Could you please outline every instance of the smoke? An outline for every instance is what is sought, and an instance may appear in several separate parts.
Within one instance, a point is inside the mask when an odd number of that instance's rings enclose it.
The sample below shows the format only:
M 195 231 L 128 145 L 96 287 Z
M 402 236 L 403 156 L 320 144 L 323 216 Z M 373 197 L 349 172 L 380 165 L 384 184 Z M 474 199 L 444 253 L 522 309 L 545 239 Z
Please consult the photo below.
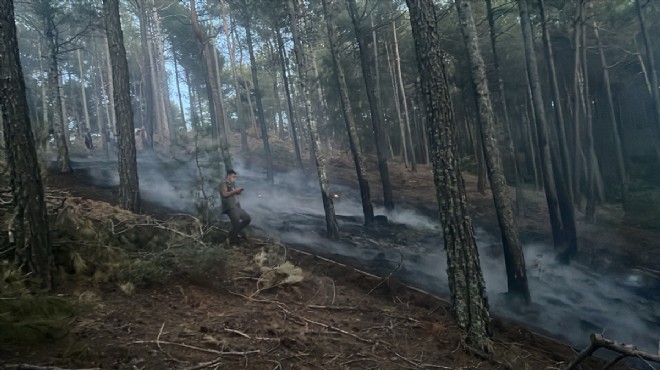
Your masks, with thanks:
M 442 231 L 437 220 L 421 215 L 401 204 L 393 213 L 376 207 L 376 214 L 386 214 L 391 223 L 387 225 L 364 228 L 359 193 L 357 189 L 331 184 L 342 237 L 339 241 L 330 241 L 323 237 L 325 229 L 324 212 L 316 173 L 305 175 L 299 171 L 276 174 L 274 185 L 269 184 L 262 168 L 248 167 L 238 157 L 234 169 L 238 172 L 237 185 L 246 189 L 240 197 L 241 206 L 252 216 L 252 229 L 258 234 L 383 275 L 391 274 L 398 279 L 439 295 L 448 296 L 446 256 L 443 247 Z M 499 237 L 476 227 L 475 233 L 492 313 L 530 326 L 580 347 L 586 345 L 590 334 L 597 331 L 616 341 L 635 344 L 642 350 L 654 353 L 660 336 L 660 307 L 649 286 L 638 275 L 612 276 L 604 275 L 577 263 L 567 266 L 557 263 L 551 246 L 537 243 L 524 246 L 530 288 L 533 304 L 527 307 L 512 303 L 506 298 L 507 281 Z M 211 159 L 204 158 L 204 182 L 200 181 L 198 168 L 194 160 L 183 161 L 174 166 L 147 156 L 139 161 L 140 192 L 146 200 L 174 209 L 192 211 L 195 197 L 203 182 L 207 195 L 217 196 L 217 186 L 224 178 L 224 173 L 215 168 Z M 116 169 L 108 168 L 108 164 L 76 161 L 78 167 L 86 167 L 98 185 L 117 185 Z M 229 218 L 218 214 L 219 220 L 227 222 Z

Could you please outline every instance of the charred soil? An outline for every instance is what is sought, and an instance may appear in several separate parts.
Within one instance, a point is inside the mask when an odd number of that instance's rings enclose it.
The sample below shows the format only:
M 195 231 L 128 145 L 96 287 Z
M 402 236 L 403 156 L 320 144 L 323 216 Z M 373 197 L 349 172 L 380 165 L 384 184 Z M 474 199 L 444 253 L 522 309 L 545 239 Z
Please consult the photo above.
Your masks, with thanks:
M 577 355 L 572 347 L 497 318 L 492 323 L 494 352 L 485 357 L 470 350 L 463 341 L 464 335 L 451 318 L 448 303 L 442 299 L 386 278 L 379 277 L 267 240 L 250 238 L 235 246 L 224 242 L 228 224 L 221 224 L 198 238 L 227 258 L 217 266 L 204 266 L 204 271 L 180 272 L 160 282 L 152 282 L 135 287 L 127 287 L 122 279 L 94 279 L 69 271 L 60 271 L 59 297 L 75 304 L 77 312 L 66 319 L 68 329 L 59 335 L 48 335 L 45 340 L 26 344 L 4 343 L 0 349 L 3 364 L 27 364 L 68 368 L 136 369 L 388 369 L 560 369 Z M 116 189 L 93 186 L 82 174 L 60 175 L 52 173 L 47 180 L 50 191 L 67 190 L 56 197 L 76 199 L 82 208 L 110 210 L 116 198 Z M 434 213 L 435 193 L 428 168 L 421 167 L 416 175 L 393 165 L 394 186 L 398 200 Z M 488 225 L 496 225 L 489 196 L 469 191 L 474 217 Z M 332 176 L 350 182 L 355 171 L 342 160 L 333 163 Z M 143 212 L 157 219 L 171 218 L 174 212 L 146 202 Z M 582 369 L 601 369 L 605 362 L 593 358 L 584 363 Z M 542 217 L 527 217 L 537 227 L 522 225 L 530 230 L 542 229 Z M 372 169 L 372 190 L 380 188 Z M 469 179 L 467 189 L 474 189 Z

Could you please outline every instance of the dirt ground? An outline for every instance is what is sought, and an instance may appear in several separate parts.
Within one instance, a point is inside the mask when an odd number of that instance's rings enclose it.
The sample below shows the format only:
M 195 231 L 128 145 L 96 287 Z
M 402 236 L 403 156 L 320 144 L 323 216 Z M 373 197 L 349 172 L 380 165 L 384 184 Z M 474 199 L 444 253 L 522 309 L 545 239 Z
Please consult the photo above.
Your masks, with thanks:
M 166 285 L 154 285 L 127 291 L 115 283 L 90 284 L 72 281 L 62 285 L 57 293 L 62 297 L 83 302 L 85 307 L 71 320 L 71 330 L 66 335 L 32 347 L 6 346 L 0 349 L 0 362 L 6 369 L 25 364 L 65 368 L 138 369 L 285 369 L 300 370 L 323 369 L 508 369 L 516 370 L 560 369 L 576 356 L 575 350 L 566 345 L 500 319 L 494 319 L 492 324 L 494 351 L 489 358 L 472 352 L 462 343 L 463 334 L 454 324 L 446 301 L 388 279 L 376 277 L 340 264 L 252 237 L 238 246 L 217 245 L 228 254 L 229 266 L 214 279 L 202 277 L 207 275 L 182 275 Z M 418 173 L 411 174 L 399 165 L 391 165 L 391 171 L 397 200 L 432 213 L 435 197 L 429 168 L 421 166 Z M 263 249 L 272 251 L 301 269 L 302 280 L 290 283 L 278 282 L 272 287 L 264 286 L 264 273 L 255 262 L 255 258 Z M 115 190 L 94 187 L 78 174 L 66 175 L 51 174 L 48 180 L 49 188 L 69 190 L 73 196 L 115 203 Z M 471 208 L 476 219 L 490 227 L 496 224 L 489 194 L 482 195 L 475 192 L 474 179 L 466 176 Z M 521 227 L 527 235 L 544 235 L 542 206 L 530 203 L 526 222 Z M 352 182 L 351 168 L 344 160 L 335 160 L 331 165 L 332 177 Z M 143 212 L 165 218 L 168 211 L 147 202 Z M 601 369 L 605 363 L 597 359 L 589 359 L 581 369 Z M 379 185 L 372 179 L 373 198 L 377 198 Z

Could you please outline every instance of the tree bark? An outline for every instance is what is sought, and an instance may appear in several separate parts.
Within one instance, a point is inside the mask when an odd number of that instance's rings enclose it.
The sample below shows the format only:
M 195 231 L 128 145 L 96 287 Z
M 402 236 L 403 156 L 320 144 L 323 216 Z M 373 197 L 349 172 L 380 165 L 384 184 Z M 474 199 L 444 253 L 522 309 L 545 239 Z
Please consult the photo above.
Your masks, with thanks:
M 544 0 L 538 0 L 540 20 L 542 27 L 542 35 L 543 45 L 545 52 L 545 58 L 548 70 L 550 82 L 550 89 L 551 91 L 555 116 L 556 130 L 558 141 L 562 172 L 563 176 L 560 180 L 564 183 L 571 198 L 571 202 L 574 202 L 573 195 L 573 181 L 571 177 L 569 156 L 568 151 L 568 147 L 562 101 L 560 96 L 556 69 L 554 59 L 554 54 L 545 17 L 545 7 Z
M 86 130 L 91 130 L 91 127 L 87 102 L 86 91 L 84 84 L 85 79 L 82 66 L 80 49 L 77 49 L 76 51 L 80 77 L 80 81 L 81 95 L 83 109 L 85 126 Z M 100 128 L 99 131 L 100 133 Z
M 394 204 L 387 160 L 387 150 L 385 146 L 381 116 L 381 110 L 378 106 L 375 91 L 373 84 L 372 70 L 368 60 L 368 54 L 366 42 L 362 34 L 361 26 L 357 9 L 356 0 L 346 0 L 347 5 L 357 40 L 359 51 L 362 70 L 370 109 L 373 131 L 375 136 L 375 140 L 378 163 L 383 189 L 384 203 L 386 209 L 390 210 L 394 209 Z
M 264 154 L 266 162 L 267 180 L 272 184 L 274 183 L 273 164 L 268 135 L 268 127 L 266 122 L 262 100 L 262 93 L 259 84 L 256 61 L 254 53 L 254 48 L 251 29 L 250 19 L 247 19 L 245 26 L 245 31 L 247 40 L 250 62 L 253 84 L 254 84 L 258 118 L 261 131 L 262 140 L 264 148 Z
M 297 116 L 292 103 L 292 93 L 290 89 L 290 84 L 286 66 L 286 62 L 287 58 L 281 33 L 280 28 L 276 26 L 276 33 L 278 45 L 279 59 L 281 66 L 284 86 L 286 95 L 288 110 L 288 119 L 289 129 L 294 146 L 294 149 L 298 166 L 302 170 L 304 170 L 296 129 L 297 123 Z
M 299 24 L 305 21 L 299 9 L 305 5 L 298 2 L 301 0 L 288 0 L 288 4 L 291 23 L 291 28 L 294 44 L 294 50 L 298 67 L 300 89 L 305 105 L 306 117 L 311 140 L 311 150 L 316 160 L 317 169 L 326 219 L 326 233 L 328 238 L 334 240 L 339 238 L 339 228 L 337 223 L 333 201 L 330 195 L 329 186 L 326 170 L 325 158 L 321 150 L 321 144 L 315 119 L 312 110 L 311 97 L 315 87 L 307 85 L 316 81 L 308 76 L 308 69 L 309 59 L 303 46 L 300 33 L 300 29 L 306 29 Z
M 277 75 L 277 64 L 279 64 L 279 58 L 276 54 L 270 40 L 269 40 L 268 44 L 269 48 L 269 52 L 271 60 L 272 65 L 271 65 L 273 76 L 273 94 L 275 102 L 275 106 L 277 119 L 277 124 L 274 125 L 274 129 L 277 137 L 281 138 L 284 137 L 284 122 L 282 106 L 280 97 L 279 82 Z M 271 41 L 276 42 L 276 39 Z
M 68 173 L 72 172 L 69 156 L 68 147 L 68 139 L 64 119 L 62 112 L 62 102 L 59 84 L 58 47 L 58 33 L 54 22 L 53 15 L 55 11 L 47 0 L 41 0 L 39 6 L 41 10 L 40 14 L 42 18 L 45 34 L 44 52 L 41 53 L 47 57 L 47 72 L 49 103 L 52 114 L 54 137 L 57 148 L 57 159 L 60 171 L 63 173 Z
M 326 20 L 329 43 L 332 56 L 334 69 L 336 74 L 345 123 L 348 131 L 349 142 L 356 170 L 361 196 L 365 225 L 371 225 L 374 220 L 374 212 L 371 200 L 369 184 L 367 178 L 367 174 L 362 155 L 359 138 L 348 93 L 346 81 L 339 54 L 336 27 L 333 16 L 337 11 L 333 5 L 332 0 L 322 0 L 323 9 Z
M 460 160 L 455 138 L 455 121 L 444 61 L 444 53 L 440 48 L 440 35 L 436 25 L 439 19 L 433 0 L 406 0 L 410 13 L 410 19 L 420 75 L 423 76 L 422 83 L 423 93 L 428 119 L 428 132 L 432 153 L 433 171 L 447 257 L 448 277 L 452 301 L 452 311 L 460 327 L 466 331 L 468 343 L 480 351 L 491 352 L 492 345 L 487 333 L 487 326 L 489 322 L 488 302 L 471 220 L 467 213 L 467 204 L 464 183 L 460 169 Z
M 107 40 L 107 36 L 104 35 L 105 40 L 104 45 L 106 57 L 105 58 L 106 63 L 107 79 L 107 85 L 106 83 L 107 91 L 108 103 L 106 107 L 108 115 L 109 126 L 113 133 L 118 133 L 117 119 L 114 108 L 115 106 L 114 96 L 115 96 L 114 92 L 115 88 L 113 82 L 111 59 L 110 55 L 109 44 Z
M 598 161 L 596 156 L 594 147 L 593 128 L 592 100 L 590 95 L 589 86 L 589 80 L 587 50 L 586 23 L 583 19 L 580 25 L 581 29 L 582 41 L 581 63 L 584 78 L 584 82 L 582 92 L 582 98 L 585 106 L 586 120 L 587 156 L 587 171 L 586 175 L 587 181 L 587 199 L 585 211 L 585 220 L 590 223 L 595 222 L 595 216 L 597 196 L 598 170 Z M 585 12 L 586 0 L 581 0 L 579 5 L 583 7 L 582 12 Z
M 599 36 L 599 32 L 597 24 L 594 21 L 593 26 L 602 67 L 603 77 L 606 93 L 608 105 L 608 109 L 615 147 L 615 154 L 617 161 L 617 166 L 620 181 L 622 202 L 625 208 L 627 203 L 628 183 L 628 179 L 623 152 L 623 148 L 615 111 L 609 74 L 609 69 L 606 58 L 604 49 Z
M 659 137 L 660 139 L 660 92 L 656 67 L 655 64 L 654 52 L 651 46 L 651 42 L 642 6 L 641 0 L 635 0 L 640 27 L 645 47 L 647 68 L 650 72 L 652 90 L 651 94 L 655 113 L 655 118 Z M 660 157 L 660 147 L 656 146 L 657 153 Z
M 41 94 L 42 102 L 41 109 L 43 125 L 37 130 L 35 136 L 37 148 L 37 152 L 39 156 L 43 156 L 47 151 L 50 132 L 52 129 L 52 123 L 49 118 L 48 99 L 48 88 L 47 90 L 48 83 L 47 74 L 43 66 L 43 59 L 42 50 L 43 46 L 40 40 L 38 44 L 38 50 L 39 66 L 41 82 Z
M 128 67 L 119 12 L 119 0 L 103 0 L 109 55 L 112 67 L 112 77 L 114 89 L 113 93 L 115 103 L 114 108 L 117 119 L 117 127 L 119 140 L 118 145 L 118 166 L 120 182 L 119 189 L 119 203 L 122 208 L 136 213 L 140 212 L 140 194 L 137 167 L 133 115 L 130 97 Z
M 399 91 L 397 86 L 397 82 L 394 70 L 391 61 L 389 50 L 387 44 L 385 44 L 388 63 L 388 68 L 390 75 L 392 84 L 393 92 L 393 96 L 395 108 L 399 124 L 400 132 L 401 143 L 400 148 L 401 156 L 404 161 L 404 164 L 407 168 L 409 164 L 408 156 L 406 138 L 405 129 L 402 117 L 400 105 L 399 95 Z
M 459 22 L 471 67 L 471 74 L 477 102 L 477 106 L 483 150 L 499 225 L 501 232 L 507 274 L 508 288 L 510 294 L 520 297 L 528 304 L 531 300 L 527 280 L 524 256 L 521 244 L 517 234 L 517 228 L 503 171 L 496 136 L 495 121 L 486 74 L 486 68 L 479 48 L 477 31 L 472 14 L 469 0 L 455 0 L 459 16 Z
M 370 17 L 370 23 L 372 31 L 373 55 L 373 66 L 375 74 L 376 102 L 379 107 L 383 107 L 382 98 L 382 93 L 380 72 L 379 65 L 379 51 L 377 33 L 374 24 L 373 14 Z M 388 160 L 393 156 L 390 136 L 387 121 L 385 118 L 384 127 L 384 133 L 386 145 L 389 151 Z
M 581 36 L 582 29 L 580 25 L 582 21 L 582 6 L 578 2 L 576 19 L 574 27 L 574 46 L 575 50 L 574 57 L 573 95 L 574 100 L 573 119 L 573 166 L 572 171 L 574 196 L 573 197 L 574 203 L 579 207 L 581 203 L 581 187 L 580 187 L 582 176 L 581 169 L 586 169 L 586 163 L 584 156 L 582 145 L 581 124 L 581 106 L 580 101 L 581 83 L 582 79 L 580 62 Z
M 50 290 L 53 284 L 54 260 L 49 237 L 48 216 L 44 198 L 43 188 L 33 134 L 31 127 L 25 84 L 20 59 L 16 31 L 13 0 L 0 0 L 0 37 L 0 94 L 2 98 L 0 122 L 4 139 L 6 158 L 9 171 L 14 212 L 10 227 L 9 238 L 15 245 L 15 253 L 19 264 L 27 267 L 27 271 L 34 274 L 42 288 Z
M 159 119 L 158 121 L 160 134 L 161 144 L 168 145 L 173 142 L 176 142 L 176 133 L 172 125 L 170 117 L 170 111 L 169 86 L 166 68 L 165 67 L 165 59 L 163 39 L 160 27 L 160 19 L 154 2 L 152 2 L 152 15 L 151 17 L 153 25 L 154 36 L 152 37 L 156 56 L 154 65 L 156 72 L 156 78 L 157 94 L 156 99 L 158 103 L 158 113 Z M 224 118 L 223 123 L 221 128 L 224 128 Z
M 412 132 L 411 128 L 407 101 L 404 84 L 402 76 L 401 66 L 396 28 L 396 23 L 392 21 L 393 31 L 394 49 L 395 55 L 396 73 L 398 80 L 398 85 L 400 92 L 400 96 L 403 103 L 405 123 L 406 122 L 408 146 L 410 149 L 410 155 L 411 171 L 416 172 L 417 162 L 416 160 L 415 149 L 412 138 Z
M 565 189 L 556 189 L 563 186 L 562 181 L 556 181 L 552 163 L 553 159 L 548 141 L 546 116 L 534 47 L 533 36 L 529 14 L 527 0 L 518 0 L 528 76 L 530 84 L 536 120 L 538 145 L 547 205 L 549 211 L 555 247 L 558 251 L 560 261 L 567 264 L 577 252 L 577 239 L 575 231 L 575 222 L 573 213 L 560 214 L 561 205 L 566 209 L 572 211 L 572 205 Z M 565 195 L 559 200 L 558 194 Z
M 108 135 L 109 133 L 108 123 L 107 125 L 103 118 L 104 114 L 102 111 L 102 105 L 101 101 L 103 100 L 104 92 L 105 91 L 104 86 L 102 73 L 99 61 L 102 57 L 98 53 L 95 45 L 93 46 L 92 61 L 92 65 L 95 66 L 97 71 L 96 76 L 92 73 L 92 91 L 98 93 L 95 99 L 95 110 L 97 122 L 97 126 L 102 139 L 102 148 L 105 155 L 106 159 L 110 159 L 109 150 L 110 148 Z
M 146 9 L 150 8 L 149 2 L 152 0 L 139 0 L 140 11 L 139 15 L 140 27 L 140 38 L 143 56 L 142 74 L 143 94 L 144 103 L 142 103 L 142 127 L 146 130 L 149 144 L 153 146 L 154 131 L 155 127 L 156 111 L 154 95 L 155 88 L 153 83 L 152 68 L 153 64 L 152 49 L 148 47 L 149 43 L 148 34 L 149 14 Z
M 202 54 L 204 67 L 204 74 L 209 102 L 209 110 L 211 117 L 211 129 L 212 137 L 218 141 L 226 170 L 232 168 L 232 158 L 229 149 L 228 137 L 224 136 L 224 111 L 222 103 L 222 91 L 217 79 L 214 57 L 216 50 L 214 45 L 210 44 L 207 36 L 200 26 L 198 20 L 195 0 L 190 0 L 191 14 L 191 22 L 195 36 L 202 50 Z
M 235 51 L 235 44 L 228 26 L 226 15 L 226 5 L 224 0 L 221 0 L 221 13 L 223 28 L 228 48 L 229 55 L 235 94 L 237 113 L 237 120 L 241 137 L 241 151 L 245 152 L 249 151 L 246 129 L 246 123 L 243 104 L 241 99 L 240 86 L 238 81 L 237 74 Z
M 187 125 L 182 97 L 180 86 L 180 79 L 179 70 L 178 66 L 176 53 L 174 49 L 172 49 L 172 59 L 174 64 L 175 78 L 176 87 L 177 91 L 177 95 L 179 106 L 184 133 L 188 131 L 187 129 Z

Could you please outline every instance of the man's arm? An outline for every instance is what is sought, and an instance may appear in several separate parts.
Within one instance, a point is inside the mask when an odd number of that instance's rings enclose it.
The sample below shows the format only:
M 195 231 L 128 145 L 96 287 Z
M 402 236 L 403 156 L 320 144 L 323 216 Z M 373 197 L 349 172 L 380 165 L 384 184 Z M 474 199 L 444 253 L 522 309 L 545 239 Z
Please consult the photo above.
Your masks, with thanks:
M 240 194 L 240 192 L 244 189 L 238 189 L 228 190 L 228 187 L 226 182 L 223 182 L 220 186 L 220 192 L 222 196 L 226 198 L 232 196 L 236 194 Z

